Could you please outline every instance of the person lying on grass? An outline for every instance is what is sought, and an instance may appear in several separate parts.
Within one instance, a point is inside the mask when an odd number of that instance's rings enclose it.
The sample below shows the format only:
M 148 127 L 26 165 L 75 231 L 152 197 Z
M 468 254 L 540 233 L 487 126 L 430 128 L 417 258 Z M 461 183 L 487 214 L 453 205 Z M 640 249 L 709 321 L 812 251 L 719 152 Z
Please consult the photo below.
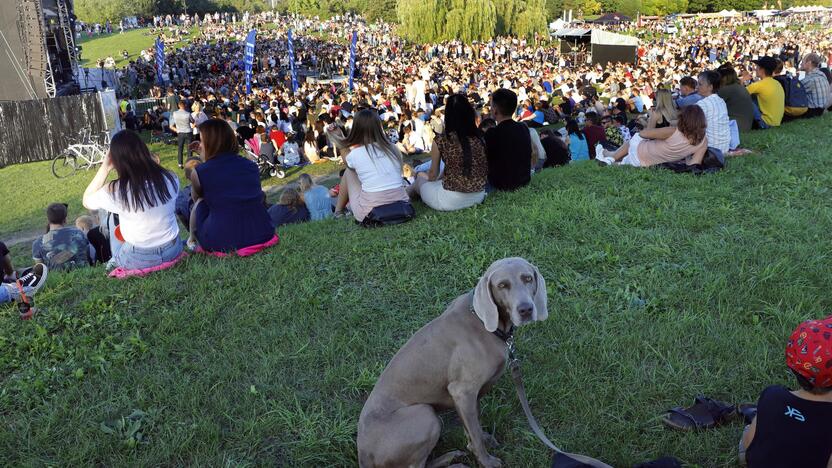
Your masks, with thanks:
M 801 323 L 794 331 L 789 339 L 785 352 L 787 365 L 801 387 L 793 392 L 782 386 L 770 386 L 761 393 L 757 407 L 757 415 L 745 429 L 739 445 L 739 455 L 741 463 L 746 463 L 750 468 L 769 467 L 832 467 L 832 315 L 823 320 L 811 320 Z
M 83 205 L 90 210 L 104 210 L 119 215 L 119 230 L 124 243 L 108 264 L 108 269 L 119 267 L 130 270 L 152 268 L 176 259 L 182 252 L 183 246 L 179 236 L 179 229 L 175 214 L 176 195 L 179 189 L 179 182 L 175 174 L 163 168 L 152 156 L 147 146 L 135 132 L 124 130 L 116 134 L 112 139 L 109 153 L 83 195 Z M 109 175 L 114 169 L 118 176 L 114 181 L 106 182 Z
M 706 129 L 706 121 L 704 113 L 699 106 L 686 106 L 680 111 L 679 116 L 678 126 L 655 129 L 646 129 L 635 135 L 629 142 L 625 142 L 619 149 L 613 152 L 605 150 L 598 159 L 608 164 L 619 163 L 636 167 L 647 167 L 668 162 L 686 161 L 688 165 L 701 164 L 708 149 L 708 142 L 705 135 Z

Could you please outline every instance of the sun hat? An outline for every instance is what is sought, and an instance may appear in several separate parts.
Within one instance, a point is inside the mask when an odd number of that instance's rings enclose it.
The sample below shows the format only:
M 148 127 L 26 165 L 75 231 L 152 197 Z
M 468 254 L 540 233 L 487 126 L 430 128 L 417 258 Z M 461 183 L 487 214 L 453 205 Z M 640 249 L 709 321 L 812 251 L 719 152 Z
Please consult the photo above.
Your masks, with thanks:
M 806 379 L 817 388 L 832 388 L 832 316 L 825 319 L 804 321 L 796 328 L 790 337 L 785 351 L 787 366 L 795 372 Z

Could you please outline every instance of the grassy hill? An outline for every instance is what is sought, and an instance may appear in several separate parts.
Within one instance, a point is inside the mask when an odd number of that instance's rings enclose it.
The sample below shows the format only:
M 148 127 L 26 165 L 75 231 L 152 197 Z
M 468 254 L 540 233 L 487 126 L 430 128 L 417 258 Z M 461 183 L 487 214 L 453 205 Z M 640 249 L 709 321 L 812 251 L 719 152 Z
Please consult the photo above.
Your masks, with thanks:
M 589 454 L 619 467 L 669 454 L 701 467 L 733 465 L 740 423 L 696 434 L 664 430 L 658 419 L 666 408 L 690 403 L 697 393 L 739 403 L 753 401 L 767 384 L 792 384 L 782 356 L 786 338 L 798 321 L 829 314 L 832 298 L 829 288 L 832 222 L 829 117 L 824 119 L 790 124 L 781 129 L 743 136 L 756 155 L 734 160 L 720 174 L 697 177 L 646 169 L 600 167 L 590 162 L 543 172 L 523 191 L 491 195 L 482 206 L 456 213 L 438 213 L 417 205 L 418 219 L 406 225 L 365 231 L 344 219 L 282 228 L 280 246 L 254 258 L 221 260 L 195 255 L 180 266 L 142 280 L 111 281 L 101 268 L 51 275 L 47 287 L 36 297 L 42 313 L 34 320 L 22 323 L 11 306 L 0 307 L 0 424 L 1 465 L 201 465 L 356 466 L 355 427 L 363 402 L 386 363 L 413 332 L 443 311 L 451 300 L 472 288 L 491 261 L 516 254 L 538 264 L 549 285 L 550 320 L 520 329 L 517 342 L 532 408 L 550 438 L 567 450 Z M 509 466 L 546 466 L 549 455 L 528 429 L 510 381 L 506 376 L 482 403 L 482 423 L 502 444 L 491 452 Z M 437 453 L 465 447 L 464 432 L 458 420 L 448 415 Z M 0 187 L 9 186 L 22 171 L 46 184 L 49 169 L 37 164 L 0 169 Z M 40 187 L 29 182 L 4 196 L 5 207 L 21 204 Z M 0 219 L 1 225 L 30 223 L 31 207 Z M 84 184 L 72 182 L 53 190 L 77 197 Z

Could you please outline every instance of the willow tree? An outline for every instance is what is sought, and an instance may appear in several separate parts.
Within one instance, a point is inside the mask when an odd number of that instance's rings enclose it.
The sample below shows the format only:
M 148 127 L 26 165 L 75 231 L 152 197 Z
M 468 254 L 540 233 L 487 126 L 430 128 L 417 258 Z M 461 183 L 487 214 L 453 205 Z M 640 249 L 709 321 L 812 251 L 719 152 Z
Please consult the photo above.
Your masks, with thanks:
M 467 43 L 477 40 L 486 40 L 491 38 L 495 35 L 497 19 L 496 10 L 493 0 L 452 0 L 446 17 L 445 28 L 445 37 L 449 39 L 459 39 Z
M 545 34 L 548 28 L 545 0 L 527 0 L 525 8 L 517 17 L 514 27 L 514 32 L 517 36 L 522 37 L 530 38 L 534 37 L 535 33 Z
M 497 0 L 495 3 L 497 19 L 497 26 L 496 30 L 498 35 L 510 35 L 515 33 L 514 29 L 517 17 L 522 10 L 524 5 L 523 0 Z
M 446 18 L 448 11 L 446 0 L 399 0 L 397 7 L 397 15 L 400 23 L 399 32 L 402 36 L 413 41 L 434 42 L 442 39 L 444 35 Z

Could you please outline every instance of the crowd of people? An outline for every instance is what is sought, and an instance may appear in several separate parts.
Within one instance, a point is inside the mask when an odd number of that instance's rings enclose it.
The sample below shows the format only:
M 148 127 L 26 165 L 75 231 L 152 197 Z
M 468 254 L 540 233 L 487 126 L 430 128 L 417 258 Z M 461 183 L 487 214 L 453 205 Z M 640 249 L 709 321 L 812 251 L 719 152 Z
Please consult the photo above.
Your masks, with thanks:
M 157 32 L 198 24 L 202 35 L 186 47 L 168 52 L 163 85 L 149 90 L 158 103 L 141 116 L 131 115 L 129 100 L 121 107 L 127 128 L 176 135 L 178 164 L 189 184 L 181 187 L 176 173 L 163 167 L 134 130 L 124 130 L 113 137 L 109 154 L 83 195 L 83 204 L 91 212 L 67 226 L 67 206 L 57 203 L 47 207 L 48 231 L 31 246 L 35 266 L 21 273 L 14 272 L 3 244 L 5 285 L 0 290 L 0 303 L 38 292 L 49 270 L 68 270 L 98 263 L 131 271 L 143 271 L 174 263 L 186 250 L 212 253 L 257 252 L 277 243 L 276 229 L 287 224 L 350 217 L 362 223 L 375 209 L 419 199 L 432 210 L 457 211 L 481 204 L 493 191 L 513 191 L 526 186 L 537 172 L 572 162 L 595 160 L 603 164 L 645 167 L 676 163 L 688 167 L 720 166 L 739 149 L 741 132 L 776 128 L 784 121 L 819 117 L 832 106 L 830 65 L 832 48 L 827 35 L 765 27 L 743 18 L 744 32 L 721 25 L 686 24 L 676 36 L 644 40 L 633 63 L 574 63 L 574 56 L 559 53 L 552 45 L 508 37 L 477 43 L 410 44 L 396 36 L 391 24 L 369 24 L 352 15 L 323 21 L 265 13 L 238 18 L 227 15 L 152 19 Z M 297 186 L 284 189 L 276 205 L 269 205 L 261 186 L 260 159 L 314 163 L 330 159 L 345 164 L 338 184 L 330 190 L 303 174 Z M 346 31 L 360 34 L 354 91 L 341 82 L 305 80 L 293 91 L 286 41 L 288 29 L 295 30 L 295 66 L 302 70 L 346 76 L 349 53 Z M 804 390 L 792 394 L 768 391 L 761 400 L 760 413 L 775 399 L 830 402 L 832 382 L 816 380 L 824 371 L 794 369 Z M 126 87 L 136 89 L 157 79 L 151 50 L 120 71 Z M 246 94 L 241 41 L 252 26 L 259 29 L 252 94 Z M 754 424 L 742 444 L 759 460 L 766 452 L 753 434 L 774 445 L 769 418 Z M 804 17 L 822 29 L 830 24 L 829 14 Z M 806 406 L 808 412 L 829 413 L 828 406 Z M 819 348 L 831 363 L 829 338 Z M 829 328 L 828 321 L 805 326 Z

